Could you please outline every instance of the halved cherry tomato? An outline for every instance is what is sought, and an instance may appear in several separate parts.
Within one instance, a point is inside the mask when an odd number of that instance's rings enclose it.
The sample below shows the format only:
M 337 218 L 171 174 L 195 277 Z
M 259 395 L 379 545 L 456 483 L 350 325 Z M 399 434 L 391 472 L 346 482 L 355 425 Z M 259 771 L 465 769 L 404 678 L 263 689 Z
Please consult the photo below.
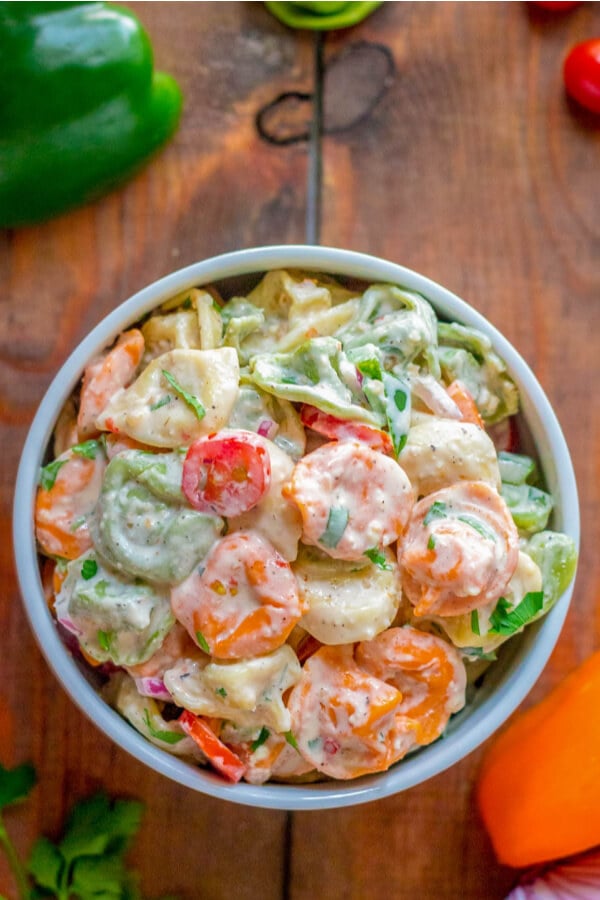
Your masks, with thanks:
M 563 73 L 566 91 L 578 103 L 595 113 L 600 114 L 600 38 L 595 38 L 579 43 L 573 47 L 565 60 Z
M 342 420 L 309 405 L 304 404 L 301 409 L 300 416 L 303 425 L 333 440 L 358 440 L 375 450 L 393 456 L 393 446 L 390 436 L 386 433 L 370 425 L 354 421 Z
M 237 516 L 251 509 L 259 503 L 269 488 L 271 473 L 270 457 L 265 440 L 250 432 L 229 432 L 198 439 L 189 447 L 183 467 L 182 490 L 190 504 L 199 511 L 210 512 L 227 517 Z
M 238 756 L 219 739 L 204 719 L 195 715 L 188 710 L 184 710 L 178 720 L 186 734 L 193 739 L 215 769 L 231 782 L 239 782 L 246 772 L 246 766 Z

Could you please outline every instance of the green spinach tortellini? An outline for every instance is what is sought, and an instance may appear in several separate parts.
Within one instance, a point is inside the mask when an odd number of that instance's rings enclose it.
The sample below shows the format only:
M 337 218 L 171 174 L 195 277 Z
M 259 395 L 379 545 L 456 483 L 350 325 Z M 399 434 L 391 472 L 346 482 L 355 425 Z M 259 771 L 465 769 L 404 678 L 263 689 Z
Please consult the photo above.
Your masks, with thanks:
M 120 453 L 109 463 L 105 475 L 102 490 L 90 522 L 90 528 L 96 551 L 114 568 L 158 583 L 173 584 L 187 577 L 196 563 L 202 560 L 223 530 L 223 520 L 217 516 L 196 511 L 185 504 L 181 488 L 183 455 L 178 452 L 155 454 L 133 450 Z

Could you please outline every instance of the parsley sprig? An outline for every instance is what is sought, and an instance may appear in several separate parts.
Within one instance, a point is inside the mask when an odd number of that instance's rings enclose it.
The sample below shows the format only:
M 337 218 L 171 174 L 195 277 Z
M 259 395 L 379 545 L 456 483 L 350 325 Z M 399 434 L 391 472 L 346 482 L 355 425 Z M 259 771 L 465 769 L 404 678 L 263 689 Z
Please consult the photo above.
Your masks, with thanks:
M 61 838 L 55 843 L 46 837 L 40 837 L 33 846 L 27 865 L 21 861 L 5 826 L 2 816 L 2 810 L 26 799 L 36 783 L 36 773 L 31 765 L 25 763 L 9 770 L 0 764 L 0 848 L 6 855 L 18 893 L 18 900 L 37 900 L 46 897 L 56 900 L 88 900 L 93 897 L 103 900 L 141 900 L 137 874 L 127 867 L 125 856 L 132 839 L 139 829 L 143 808 L 140 802 L 132 800 L 111 800 L 102 792 L 77 802 L 72 810 Z

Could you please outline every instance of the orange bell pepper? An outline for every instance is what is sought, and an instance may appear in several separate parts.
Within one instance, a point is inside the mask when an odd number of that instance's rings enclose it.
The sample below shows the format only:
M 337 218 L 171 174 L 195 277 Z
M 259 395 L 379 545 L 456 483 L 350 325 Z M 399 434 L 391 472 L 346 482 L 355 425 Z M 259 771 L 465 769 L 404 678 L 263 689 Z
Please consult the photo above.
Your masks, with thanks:
M 600 651 L 597 651 L 555 688 L 543 701 L 517 716 L 499 736 L 484 759 L 476 790 L 478 805 L 499 861 L 514 867 L 521 867 L 574 854 L 600 844 Z

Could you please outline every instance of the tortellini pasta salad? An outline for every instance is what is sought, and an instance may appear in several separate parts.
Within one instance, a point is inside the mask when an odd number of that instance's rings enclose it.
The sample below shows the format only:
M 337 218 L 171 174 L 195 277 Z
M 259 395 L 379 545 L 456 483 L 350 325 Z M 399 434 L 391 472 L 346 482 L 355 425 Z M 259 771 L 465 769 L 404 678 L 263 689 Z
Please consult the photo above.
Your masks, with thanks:
M 56 423 L 50 460 L 40 472 L 34 520 L 47 598 L 63 641 L 93 676 L 104 698 L 152 744 L 195 764 L 208 765 L 228 780 L 254 783 L 346 779 L 382 771 L 443 734 L 450 718 L 466 704 L 503 644 L 548 612 L 573 578 L 577 554 L 571 538 L 551 529 L 553 501 L 536 461 L 521 444 L 518 389 L 487 337 L 473 328 L 440 320 L 425 297 L 390 283 L 352 286 L 323 275 L 281 270 L 267 272 L 246 295 L 223 297 L 214 286 L 186 291 L 155 310 L 91 362 Z

